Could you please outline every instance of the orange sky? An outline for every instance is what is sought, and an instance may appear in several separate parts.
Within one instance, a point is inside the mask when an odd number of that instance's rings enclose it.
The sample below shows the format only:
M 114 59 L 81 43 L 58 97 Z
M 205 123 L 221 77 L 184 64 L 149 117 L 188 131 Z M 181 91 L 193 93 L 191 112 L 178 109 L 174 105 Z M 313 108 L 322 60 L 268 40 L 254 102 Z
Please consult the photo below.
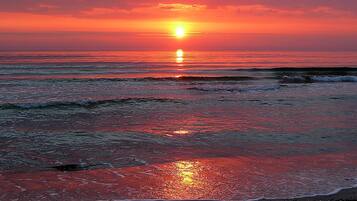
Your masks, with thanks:
M 94 49 L 171 49 L 179 46 L 191 49 L 267 49 L 317 50 L 322 49 L 335 50 L 352 50 L 356 48 L 357 22 L 357 2 L 353 0 L 228 0 L 165 1 L 153 0 L 122 1 L 116 0 L 87 1 L 75 0 L 19 0 L 15 2 L 13 1 L 0 2 L 0 49 L 4 50 L 71 49 L 81 50 Z M 187 33 L 184 39 L 178 40 L 173 36 L 176 26 L 184 26 Z

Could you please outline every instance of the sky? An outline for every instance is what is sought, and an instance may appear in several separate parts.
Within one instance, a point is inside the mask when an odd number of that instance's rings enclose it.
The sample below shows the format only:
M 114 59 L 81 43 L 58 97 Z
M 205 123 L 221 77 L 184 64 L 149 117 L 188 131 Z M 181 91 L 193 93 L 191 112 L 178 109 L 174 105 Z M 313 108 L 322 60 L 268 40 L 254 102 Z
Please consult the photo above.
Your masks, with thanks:
M 0 50 L 168 50 L 180 48 L 187 50 L 269 50 L 344 51 L 357 50 L 357 0 L 194 0 L 96 0 L 1 0 L 0 5 Z M 186 37 L 179 38 L 174 35 L 177 28 L 184 28 Z

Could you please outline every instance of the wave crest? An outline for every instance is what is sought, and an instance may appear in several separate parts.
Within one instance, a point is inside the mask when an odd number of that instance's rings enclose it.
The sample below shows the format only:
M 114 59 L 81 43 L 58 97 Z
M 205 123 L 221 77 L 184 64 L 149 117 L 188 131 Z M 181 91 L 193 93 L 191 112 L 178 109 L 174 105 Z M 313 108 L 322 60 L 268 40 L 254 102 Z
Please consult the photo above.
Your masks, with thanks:
M 97 107 L 105 105 L 122 104 L 132 104 L 136 103 L 155 102 L 159 102 L 164 103 L 162 102 L 182 103 L 178 100 L 173 99 L 157 98 L 125 98 L 124 99 L 120 99 L 98 100 L 92 100 L 70 101 L 61 101 L 41 103 L 5 103 L 0 105 L 0 109 L 3 110 L 8 110 L 12 109 L 19 110 L 41 109 L 62 108 L 80 108 L 93 109 Z
M 357 76 L 283 76 L 281 80 L 282 83 L 305 83 L 324 82 L 357 82 Z
M 186 88 L 189 90 L 205 92 L 231 92 L 231 93 L 235 92 L 242 93 L 254 92 L 258 92 L 273 91 L 278 90 L 282 87 L 279 85 L 275 85 L 273 86 L 259 86 L 243 88 L 227 88 L 209 87 L 196 87 Z

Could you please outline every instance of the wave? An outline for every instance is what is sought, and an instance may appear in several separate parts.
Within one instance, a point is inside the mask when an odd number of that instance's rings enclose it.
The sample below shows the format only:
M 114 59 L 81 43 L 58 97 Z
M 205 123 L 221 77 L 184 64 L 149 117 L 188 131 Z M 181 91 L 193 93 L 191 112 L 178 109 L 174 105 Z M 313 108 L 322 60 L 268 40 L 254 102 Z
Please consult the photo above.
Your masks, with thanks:
M 324 82 L 357 82 L 357 76 L 315 76 L 302 75 L 300 76 L 283 76 L 280 81 L 283 83 L 305 83 Z
M 351 71 L 353 72 L 357 71 L 357 67 L 346 67 L 340 66 L 342 67 L 285 67 L 267 68 L 261 68 L 243 69 L 236 69 L 239 70 L 243 70 L 262 71 L 281 71 L 285 72 L 290 71 L 294 72 L 297 71 L 316 71 L 323 72 L 323 71 L 327 72 L 331 72 L 336 71 L 334 72 Z
M 246 76 L 218 76 L 214 77 L 206 76 L 208 77 L 198 76 L 182 76 L 180 77 L 176 77 L 158 78 L 142 78 L 145 80 L 160 80 L 179 81 L 240 81 L 253 80 L 258 78 Z
M 0 110 L 8 110 L 12 109 L 19 110 L 41 109 L 62 108 L 80 108 L 93 109 L 97 107 L 105 105 L 122 104 L 133 104 L 137 103 L 156 102 L 165 103 L 163 102 L 179 103 L 183 103 L 180 101 L 175 99 L 155 98 L 127 98 L 123 99 L 119 99 L 99 100 L 92 100 L 70 101 L 67 102 L 63 101 L 59 101 L 42 103 L 5 103 L 0 105 Z
M 316 82 L 357 82 L 357 76 L 333 76 L 335 77 L 327 76 L 313 76 L 311 79 Z
M 85 80 L 89 80 L 98 81 L 96 80 L 103 81 L 171 81 L 175 82 L 186 81 L 243 81 L 254 80 L 258 78 L 246 76 L 214 76 L 216 77 L 210 76 L 180 76 L 178 77 L 154 77 L 134 78 L 103 78 L 87 79 Z
M 37 78 L 30 81 L 36 81 L 57 82 L 98 82 L 96 81 L 103 82 L 107 81 L 110 82 L 125 82 L 132 81 L 137 82 L 156 81 L 160 82 L 161 81 L 182 82 L 196 82 L 203 81 L 201 82 L 218 81 L 243 81 L 256 80 L 261 79 L 257 77 L 243 76 L 206 76 L 181 76 L 179 77 L 154 77 L 132 78 L 114 78 L 96 77 L 92 78 L 88 77 L 78 78 L 55 78 L 57 77 L 40 79 Z
M 245 93 L 248 92 L 259 92 L 270 91 L 274 91 L 279 89 L 282 87 L 279 85 L 275 86 L 262 86 L 243 88 L 214 88 L 196 87 L 186 88 L 189 90 L 199 91 L 206 92 L 233 92 Z

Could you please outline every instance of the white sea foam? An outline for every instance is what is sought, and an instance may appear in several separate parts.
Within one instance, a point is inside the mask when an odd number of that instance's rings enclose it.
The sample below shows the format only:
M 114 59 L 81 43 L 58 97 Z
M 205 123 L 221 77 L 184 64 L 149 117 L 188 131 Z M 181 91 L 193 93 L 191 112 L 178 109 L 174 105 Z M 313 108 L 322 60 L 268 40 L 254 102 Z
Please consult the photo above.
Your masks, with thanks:
M 311 77 L 311 80 L 315 82 L 357 82 L 357 76 L 315 76 Z
M 298 76 L 286 76 L 282 77 L 282 82 L 289 83 L 304 83 L 323 82 L 357 82 L 357 76 L 302 76 L 296 75 Z

